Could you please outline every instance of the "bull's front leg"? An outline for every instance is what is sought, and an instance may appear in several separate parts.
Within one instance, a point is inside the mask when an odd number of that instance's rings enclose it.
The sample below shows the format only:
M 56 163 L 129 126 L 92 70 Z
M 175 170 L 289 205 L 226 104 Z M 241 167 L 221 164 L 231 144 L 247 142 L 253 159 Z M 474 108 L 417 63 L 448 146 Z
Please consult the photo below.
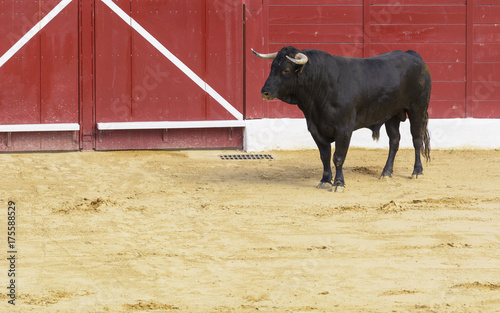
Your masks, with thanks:
M 323 174 L 322 178 L 320 182 L 317 186 L 316 188 L 323 189 L 331 188 L 332 184 L 331 185 L 332 177 L 332 171 L 330 162 L 331 156 L 331 145 L 329 144 L 320 143 L 319 141 L 315 139 L 315 141 L 318 147 L 320 153 L 320 157 L 323 165 Z
M 350 135 L 343 136 L 337 136 L 340 138 L 336 138 L 335 145 L 335 150 L 333 160 L 336 169 L 336 173 L 332 189 L 329 191 L 343 192 L 345 188 L 345 183 L 343 173 L 343 169 L 342 169 L 347 153 L 350 141 Z

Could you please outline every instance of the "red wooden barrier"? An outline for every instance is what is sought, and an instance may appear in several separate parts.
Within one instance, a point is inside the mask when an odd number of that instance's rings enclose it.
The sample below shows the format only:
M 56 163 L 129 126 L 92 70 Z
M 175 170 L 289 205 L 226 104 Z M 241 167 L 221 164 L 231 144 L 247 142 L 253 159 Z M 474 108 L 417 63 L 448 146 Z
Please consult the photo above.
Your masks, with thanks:
M 480 118 L 500 118 L 500 3 L 495 0 L 260 0 L 180 1 L 82 0 L 0 1 L 0 151 L 55 150 L 190 148 L 211 147 L 242 147 L 244 119 L 261 118 L 302 117 L 302 113 L 295 107 L 278 101 L 266 102 L 261 100 L 259 92 L 268 73 L 270 63 L 257 59 L 249 53 L 250 48 L 265 52 L 278 50 L 284 45 L 294 45 L 301 49 L 315 48 L 346 56 L 367 57 L 395 49 L 411 49 L 420 53 L 431 69 L 433 80 L 430 114 L 435 118 L 473 117 Z

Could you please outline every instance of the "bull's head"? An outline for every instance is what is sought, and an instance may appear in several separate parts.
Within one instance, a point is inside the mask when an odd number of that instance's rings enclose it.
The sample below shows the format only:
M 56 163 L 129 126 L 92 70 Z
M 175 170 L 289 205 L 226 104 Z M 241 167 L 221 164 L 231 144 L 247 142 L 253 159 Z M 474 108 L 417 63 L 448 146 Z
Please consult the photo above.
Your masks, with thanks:
M 252 49 L 252 52 L 257 56 L 264 59 L 273 59 L 270 73 L 261 91 L 262 98 L 266 100 L 272 100 L 276 98 L 291 104 L 297 104 L 297 100 L 295 94 L 299 85 L 299 75 L 308 61 L 308 57 L 297 49 L 291 46 L 282 48 L 279 52 L 268 54 L 260 54 Z

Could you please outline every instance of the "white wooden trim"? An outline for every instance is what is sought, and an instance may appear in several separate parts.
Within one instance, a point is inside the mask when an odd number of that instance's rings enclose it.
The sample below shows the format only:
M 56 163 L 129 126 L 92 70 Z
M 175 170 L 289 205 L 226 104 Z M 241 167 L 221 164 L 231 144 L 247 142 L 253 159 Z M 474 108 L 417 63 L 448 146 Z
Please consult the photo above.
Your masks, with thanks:
M 245 121 L 237 120 L 216 120 L 212 121 L 208 120 L 202 121 L 167 121 L 145 122 L 123 122 L 97 123 L 97 129 L 101 131 L 108 130 L 127 130 L 150 129 L 180 129 L 203 128 L 213 128 L 236 127 L 245 127 L 246 123 Z
M 81 126 L 77 123 L 55 123 L 53 124 L 20 124 L 4 125 L 0 125 L 0 132 L 37 132 L 58 131 L 79 131 Z

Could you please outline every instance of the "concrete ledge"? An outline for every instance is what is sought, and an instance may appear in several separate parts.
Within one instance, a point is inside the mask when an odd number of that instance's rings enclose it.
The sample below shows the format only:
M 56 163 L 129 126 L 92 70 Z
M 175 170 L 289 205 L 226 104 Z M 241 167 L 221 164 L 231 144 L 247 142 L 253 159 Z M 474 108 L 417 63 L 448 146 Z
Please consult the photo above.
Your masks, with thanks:
M 469 148 L 490 149 L 500 148 L 500 119 L 478 119 L 468 118 L 466 119 L 430 119 L 428 126 L 431 138 L 431 149 Z M 255 120 L 246 120 L 246 125 L 244 141 L 244 149 L 250 152 L 272 150 L 315 149 L 316 145 L 307 129 L 305 119 L 257 119 Z M 351 147 L 376 148 L 388 148 L 388 139 L 384 125 L 380 132 L 380 138 L 378 142 L 372 140 L 370 129 L 361 129 L 354 132 L 351 141 Z M 401 136 L 400 148 L 413 148 L 409 120 L 401 124 L 400 130 Z

